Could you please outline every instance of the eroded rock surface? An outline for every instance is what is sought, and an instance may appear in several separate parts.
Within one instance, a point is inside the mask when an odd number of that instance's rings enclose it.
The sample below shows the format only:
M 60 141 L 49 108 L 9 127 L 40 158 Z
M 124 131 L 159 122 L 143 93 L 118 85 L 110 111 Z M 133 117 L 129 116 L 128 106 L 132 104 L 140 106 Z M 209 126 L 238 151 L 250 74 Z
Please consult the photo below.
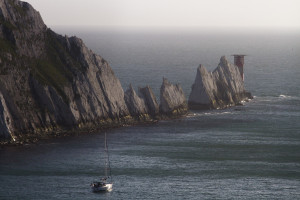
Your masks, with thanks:
M 148 108 L 146 105 L 144 98 L 140 96 L 138 96 L 132 86 L 133 85 L 130 85 L 128 90 L 125 93 L 125 101 L 127 105 L 132 116 L 139 117 L 143 115 L 148 114 Z
M 237 66 L 230 64 L 224 55 L 220 60 L 218 67 L 212 72 L 208 72 L 204 66 L 200 65 L 197 70 L 197 74 L 190 94 L 188 104 L 191 109 L 210 109 L 223 108 L 239 104 L 243 101 L 252 98 L 251 94 L 245 90 L 243 81 Z
M 27 3 L 16 0 L 0 0 L 0 131 L 0 140 L 5 139 L 16 141 L 29 137 L 38 138 L 44 135 L 58 135 L 65 131 L 90 130 L 97 128 L 109 127 L 140 122 L 146 122 L 175 117 L 186 114 L 188 110 L 186 98 L 182 89 L 178 84 L 174 85 L 164 78 L 160 91 L 160 105 L 150 87 L 139 88 L 137 94 L 131 85 L 125 94 L 120 82 L 107 62 L 100 56 L 95 54 L 85 46 L 82 40 L 76 37 L 61 36 L 52 31 L 44 24 L 40 14 Z M 203 66 L 199 66 L 189 99 L 189 108 L 196 109 L 222 108 L 238 104 L 242 101 L 251 98 L 251 94 L 245 91 L 244 84 L 237 67 L 229 63 L 223 56 L 219 65 L 213 72 L 208 72 Z
M 180 85 L 176 84 L 176 85 L 171 84 L 166 78 L 163 78 L 163 82 L 160 91 L 160 112 L 164 114 L 183 114 L 187 112 L 187 104 L 185 96 L 183 91 Z
M 58 135 L 64 131 L 89 130 L 99 128 L 117 126 L 143 121 L 149 121 L 159 119 L 161 115 L 158 104 L 150 86 L 139 89 L 138 95 L 131 86 L 125 94 L 120 82 L 107 62 L 100 56 L 95 54 L 85 46 L 82 40 L 76 37 L 61 36 L 49 29 L 44 23 L 39 13 L 27 3 L 16 0 L 0 0 L 0 123 L 0 139 L 24 140 L 25 137 L 38 138 L 44 135 Z M 176 113 L 185 101 L 182 90 L 179 86 L 174 86 L 166 82 L 163 83 L 161 111 L 165 113 Z
M 157 102 L 157 100 L 150 86 L 147 86 L 143 88 L 139 88 L 139 91 L 140 93 L 143 97 L 148 108 L 148 111 L 150 115 L 155 116 L 159 114 L 159 106 Z
M 27 3 L 16 0 L 0 0 L 0 61 L 0 138 L 15 137 L 21 137 L 32 134 L 37 135 L 55 130 L 99 126 L 112 123 L 124 123 L 130 114 L 124 99 L 124 92 L 119 80 L 115 75 L 108 63 L 100 56 L 95 54 L 85 46 L 81 39 L 74 37 L 61 36 L 48 29 L 38 12 Z

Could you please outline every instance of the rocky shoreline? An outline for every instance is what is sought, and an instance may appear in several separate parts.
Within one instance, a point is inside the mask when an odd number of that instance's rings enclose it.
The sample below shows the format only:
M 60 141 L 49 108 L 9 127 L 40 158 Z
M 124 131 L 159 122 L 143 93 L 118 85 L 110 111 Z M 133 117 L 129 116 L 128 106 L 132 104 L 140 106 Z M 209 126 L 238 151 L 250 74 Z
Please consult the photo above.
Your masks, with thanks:
M 219 65 L 215 71 L 211 73 L 201 66 L 197 69 L 197 75 L 188 102 L 180 85 L 171 83 L 163 77 L 160 93 L 160 99 L 159 104 L 150 86 L 139 88 L 137 93 L 131 85 L 124 93 L 120 82 L 105 59 L 94 53 L 86 47 L 82 40 L 74 36 L 72 37 L 58 35 L 45 25 L 39 13 L 30 4 L 17 0 L 1 0 L 0 5 L 0 129 L 0 145 L 9 145 L 27 143 L 34 143 L 41 139 L 64 136 L 81 133 L 98 131 L 116 127 L 148 123 L 154 123 L 160 120 L 176 118 L 186 115 L 189 109 L 215 109 L 235 105 L 252 96 L 245 91 L 243 81 L 237 74 L 237 68 L 222 57 Z
M 100 132 L 104 132 L 112 129 L 129 126 L 145 125 L 150 124 L 148 125 L 153 124 L 158 122 L 158 120 L 154 120 L 150 121 L 135 121 L 123 123 L 111 122 L 101 126 L 97 125 L 92 126 L 88 126 L 80 128 L 67 129 L 61 128 L 57 128 L 53 130 L 43 131 L 38 132 L 29 134 L 24 134 L 19 136 L 15 141 L 11 140 L 1 140 L 0 143 L 0 147 L 11 146 L 20 146 L 28 144 L 38 144 L 42 141 L 45 141 L 50 139 L 59 138 L 63 138 L 75 136 L 83 134 L 95 134 Z

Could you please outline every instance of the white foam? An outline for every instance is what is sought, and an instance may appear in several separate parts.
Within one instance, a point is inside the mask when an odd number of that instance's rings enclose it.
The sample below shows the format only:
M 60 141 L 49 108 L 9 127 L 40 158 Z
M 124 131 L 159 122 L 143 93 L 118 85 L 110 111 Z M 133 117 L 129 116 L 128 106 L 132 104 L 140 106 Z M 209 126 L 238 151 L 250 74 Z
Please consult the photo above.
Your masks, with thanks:
M 202 114 L 198 113 L 191 113 L 186 116 L 188 118 L 197 117 L 195 116 L 200 116 Z
M 283 99 L 296 100 L 300 100 L 300 97 L 298 96 L 290 96 L 281 94 L 280 96 L 279 94 L 279 99 Z
M 294 96 L 292 96 L 281 94 L 277 96 L 272 96 L 256 97 L 258 98 L 254 99 L 254 102 L 279 102 L 293 100 L 300 100 L 300 97 Z
M 280 94 L 279 97 L 282 98 L 291 98 L 291 96 Z

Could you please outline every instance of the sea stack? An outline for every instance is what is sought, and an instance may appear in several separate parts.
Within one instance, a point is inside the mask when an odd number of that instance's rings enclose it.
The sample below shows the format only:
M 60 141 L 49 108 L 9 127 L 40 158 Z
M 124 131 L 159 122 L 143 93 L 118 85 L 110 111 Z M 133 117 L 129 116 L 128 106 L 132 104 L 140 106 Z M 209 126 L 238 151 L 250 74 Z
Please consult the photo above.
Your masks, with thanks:
M 161 105 L 159 106 L 152 90 L 149 86 L 142 88 L 136 93 L 131 85 L 125 94 L 120 82 L 105 59 L 91 51 L 82 40 L 76 37 L 63 36 L 55 33 L 45 25 L 39 13 L 30 4 L 17 0 L 0 0 L 0 135 L 0 145 L 9 142 L 18 143 L 36 141 L 40 138 L 55 136 L 66 135 L 77 130 L 84 131 L 134 124 L 141 122 L 151 122 L 161 118 L 169 118 L 178 116 L 187 112 L 186 100 L 180 86 L 170 84 L 165 78 L 161 90 Z
M 176 85 L 171 84 L 166 78 L 163 78 L 163 82 L 160 91 L 160 113 L 164 115 L 173 116 L 186 114 L 188 109 L 188 108 L 185 96 L 183 91 L 180 85 L 176 84 Z
M 149 114 L 154 117 L 158 115 L 159 111 L 159 106 L 157 102 L 157 100 L 155 96 L 151 87 L 149 86 L 147 86 L 143 88 L 139 88 L 139 92 L 144 98 L 146 105 L 148 108 Z
M 228 62 L 228 61 L 224 55 L 220 60 L 218 67 L 212 72 L 208 72 L 204 66 L 200 65 L 197 70 L 197 74 L 189 97 L 188 104 L 190 109 L 216 109 L 223 108 L 236 105 L 240 105 L 241 101 L 247 100 L 252 98 L 251 94 L 245 90 L 244 86 L 244 82 L 238 67 Z
M 132 117 L 134 117 L 138 119 L 144 119 L 148 117 L 148 109 L 145 102 L 145 98 L 140 94 L 139 95 L 137 94 L 136 93 L 131 84 L 130 83 L 129 89 L 126 90 L 125 95 L 125 101 Z

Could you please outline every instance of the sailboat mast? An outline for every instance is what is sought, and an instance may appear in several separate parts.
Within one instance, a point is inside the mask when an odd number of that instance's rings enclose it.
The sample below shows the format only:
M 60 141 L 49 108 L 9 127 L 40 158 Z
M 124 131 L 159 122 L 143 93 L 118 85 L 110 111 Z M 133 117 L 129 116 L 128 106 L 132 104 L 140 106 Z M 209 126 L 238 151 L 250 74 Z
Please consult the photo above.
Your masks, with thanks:
M 107 174 L 108 162 L 108 154 L 107 143 L 106 132 L 105 134 L 104 147 L 105 147 L 104 150 L 106 155 L 105 164 L 105 177 L 107 177 L 108 173 Z
M 105 176 L 106 178 L 110 178 L 112 182 L 111 171 L 110 165 L 109 154 L 108 149 L 107 136 L 105 132 L 105 151 L 106 155 L 105 166 Z

